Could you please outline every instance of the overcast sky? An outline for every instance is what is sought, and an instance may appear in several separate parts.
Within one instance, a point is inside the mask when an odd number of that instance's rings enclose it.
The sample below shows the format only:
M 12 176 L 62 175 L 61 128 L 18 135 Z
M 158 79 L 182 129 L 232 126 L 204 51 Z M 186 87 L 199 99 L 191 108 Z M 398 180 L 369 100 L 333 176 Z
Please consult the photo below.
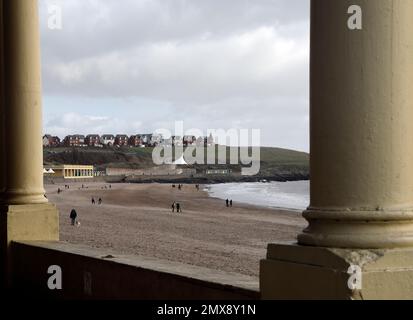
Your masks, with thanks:
M 129 134 L 148 133 L 160 128 L 173 129 L 175 121 L 184 121 L 185 129 L 198 128 L 204 131 L 208 129 L 261 129 L 261 145 L 287 148 L 308 151 L 308 120 L 309 0 L 63 0 L 40 0 L 40 11 L 42 42 L 44 107 L 45 133 L 63 136 L 76 133 L 124 133 Z M 48 29 L 49 14 L 48 5 L 59 4 L 62 9 L 62 30 Z

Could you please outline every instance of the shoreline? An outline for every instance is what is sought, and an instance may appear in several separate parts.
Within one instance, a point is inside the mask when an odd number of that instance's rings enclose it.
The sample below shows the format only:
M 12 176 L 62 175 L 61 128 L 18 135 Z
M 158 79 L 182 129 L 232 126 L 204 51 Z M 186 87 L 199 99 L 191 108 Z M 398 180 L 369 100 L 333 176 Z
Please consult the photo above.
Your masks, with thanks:
M 257 208 L 262 208 L 271 209 L 279 211 L 292 212 L 301 214 L 300 213 L 307 209 L 300 209 L 284 207 L 272 206 L 268 205 L 264 205 L 252 204 L 253 203 L 237 200 L 237 203 L 240 204 L 251 206 Z M 217 197 L 215 197 L 212 195 L 207 191 L 209 197 L 213 199 L 216 199 L 220 201 L 224 201 L 225 199 Z M 203 188 L 208 189 L 208 186 L 210 185 L 202 185 Z
M 210 184 L 235 183 L 241 183 L 245 182 L 247 183 L 267 181 L 268 182 L 286 182 L 305 181 L 309 181 L 309 175 L 305 174 L 289 174 L 281 175 L 282 174 L 274 176 L 212 176 L 195 176 L 191 177 L 187 176 L 184 177 L 180 176 L 140 176 L 118 177 L 120 183 L 134 183 L 138 184 L 143 183 L 152 183 L 171 184 L 175 183 L 188 184 L 201 184 L 205 185 Z M 115 180 L 117 178 L 111 177 Z

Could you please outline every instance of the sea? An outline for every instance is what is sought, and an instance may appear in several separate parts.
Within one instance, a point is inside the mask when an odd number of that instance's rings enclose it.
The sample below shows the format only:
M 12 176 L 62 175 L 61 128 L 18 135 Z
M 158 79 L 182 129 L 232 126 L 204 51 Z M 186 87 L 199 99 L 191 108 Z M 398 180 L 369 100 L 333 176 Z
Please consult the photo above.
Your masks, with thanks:
M 309 181 L 297 181 L 293 182 L 279 182 L 257 183 L 232 183 L 209 185 L 205 187 L 211 197 L 219 198 L 224 200 L 229 199 L 234 201 L 234 202 L 274 208 L 294 210 L 299 211 L 305 210 L 309 205 L 310 201 L 309 190 Z

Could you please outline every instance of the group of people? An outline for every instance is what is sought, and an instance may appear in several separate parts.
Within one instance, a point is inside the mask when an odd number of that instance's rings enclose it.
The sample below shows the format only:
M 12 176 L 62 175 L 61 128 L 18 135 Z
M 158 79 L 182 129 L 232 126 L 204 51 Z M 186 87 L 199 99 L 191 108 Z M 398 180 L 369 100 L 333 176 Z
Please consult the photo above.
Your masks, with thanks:
M 91 201 L 93 206 L 94 205 L 96 204 L 96 201 L 94 197 L 93 196 Z M 97 203 L 99 204 L 97 205 L 101 205 L 103 202 L 102 198 L 99 198 Z
M 73 208 L 70 213 L 70 218 L 72 227 L 73 226 L 80 226 L 80 222 L 77 220 L 78 216 L 77 211 Z M 91 200 L 92 205 L 97 205 L 95 204 L 101 205 L 103 202 L 102 198 L 99 198 L 97 202 L 93 196 Z M 108 186 L 102 187 L 102 189 L 112 189 L 112 186 L 110 185 Z M 82 184 L 81 188 L 78 189 L 87 189 L 88 187 L 83 184 Z M 64 191 L 60 188 L 58 188 L 57 193 L 59 194 L 63 192 Z M 68 190 L 70 189 L 70 185 L 64 185 L 65 189 Z M 180 211 L 178 212 L 181 212 L 180 206 L 177 206 L 177 209 L 178 207 Z
M 232 199 L 230 200 L 231 199 L 226 199 L 226 207 L 233 207 L 233 200 Z
M 182 190 L 184 186 L 181 184 L 178 185 L 178 186 L 174 184 L 173 183 L 172 188 L 179 188 L 177 189 Z M 196 184 L 195 187 L 199 192 L 200 189 L 200 185 L 198 184 Z
M 176 212 L 175 211 L 175 209 L 177 213 L 182 213 L 182 207 L 180 203 L 178 202 L 174 202 L 171 207 L 172 209 L 172 213 Z

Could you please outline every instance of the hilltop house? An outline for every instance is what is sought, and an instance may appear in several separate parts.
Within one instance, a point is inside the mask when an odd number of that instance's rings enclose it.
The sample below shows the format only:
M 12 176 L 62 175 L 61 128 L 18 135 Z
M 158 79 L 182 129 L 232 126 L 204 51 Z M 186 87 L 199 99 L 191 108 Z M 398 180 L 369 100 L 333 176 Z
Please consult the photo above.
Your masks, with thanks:
M 89 134 L 91 135 L 87 135 L 85 140 L 85 144 L 89 146 L 100 146 L 102 145 L 100 141 L 100 136 L 95 134 Z
M 203 146 L 205 143 L 205 138 L 203 137 L 199 137 L 195 140 L 197 141 L 195 142 L 197 146 Z
M 142 144 L 142 145 L 149 146 L 151 145 L 151 141 L 153 136 L 152 134 L 140 134 L 139 136 L 141 140 Z
M 193 145 L 196 141 L 196 137 L 194 136 L 188 136 L 188 135 L 183 137 L 183 144 L 185 147 L 188 146 Z
M 56 136 L 52 136 L 48 134 L 47 134 L 43 136 L 43 146 L 46 147 L 56 147 L 60 146 L 61 142 L 60 138 Z
M 141 138 L 139 135 L 133 135 L 129 137 L 129 145 L 134 147 L 138 147 L 143 145 Z
M 127 146 L 129 141 L 129 139 L 127 135 L 120 134 L 115 137 L 115 145 L 118 146 Z
M 157 146 L 162 143 L 163 139 L 162 135 L 160 134 L 152 134 L 152 136 L 150 142 L 150 146 L 156 147 Z
M 66 136 L 63 142 L 64 145 L 68 147 L 80 147 L 85 145 L 85 136 L 76 134 L 77 135 L 70 135 Z
M 172 136 L 172 146 L 182 146 L 183 144 L 183 138 L 180 136 Z
M 209 137 L 206 138 L 206 145 L 208 146 L 212 146 L 216 143 L 214 143 L 214 139 L 212 135 L 212 132 L 209 136 Z
M 106 134 L 104 135 L 102 135 L 100 139 L 100 143 L 105 146 L 113 146 L 115 143 L 115 137 L 114 135 Z
M 209 137 L 196 137 L 192 135 L 180 136 L 173 136 L 165 140 L 161 134 L 141 134 L 133 135 L 130 137 L 124 134 L 115 135 L 109 134 L 105 134 L 101 136 L 97 134 L 89 134 L 86 136 L 77 134 L 75 135 L 69 135 L 64 138 L 62 143 L 59 137 L 46 134 L 43 137 L 43 147 L 56 147 L 62 145 L 68 147 L 83 147 L 88 146 L 92 147 L 113 146 L 127 146 L 129 145 L 135 147 L 142 146 L 151 147 L 155 147 L 159 145 L 170 146 L 180 146 L 201 145 L 210 146 L 214 145 L 214 139 L 211 134 Z

